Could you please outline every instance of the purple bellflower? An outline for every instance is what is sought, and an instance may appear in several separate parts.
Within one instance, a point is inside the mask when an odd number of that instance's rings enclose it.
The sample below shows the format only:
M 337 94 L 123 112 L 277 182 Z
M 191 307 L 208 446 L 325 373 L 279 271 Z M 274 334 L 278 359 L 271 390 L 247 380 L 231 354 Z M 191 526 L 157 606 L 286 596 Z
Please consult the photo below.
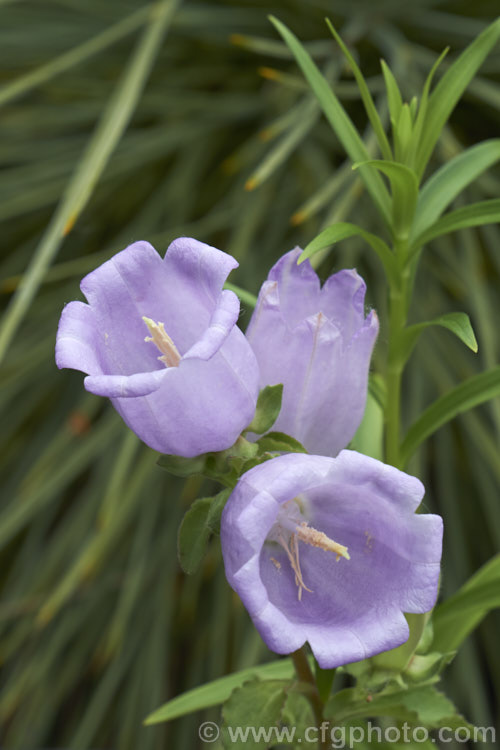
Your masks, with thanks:
M 163 260 L 148 242 L 136 242 L 87 275 L 81 282 L 81 289 L 89 304 L 77 301 L 70 302 L 63 310 L 57 335 L 56 360 L 58 367 L 77 369 L 87 374 L 84 383 L 88 391 L 109 398 L 126 423 L 144 442 L 157 451 L 188 457 L 229 448 L 253 418 L 258 391 L 258 365 L 250 346 L 236 324 L 239 313 L 239 301 L 233 292 L 222 289 L 224 281 L 237 262 L 227 254 L 193 239 L 181 238 L 172 242 Z
M 365 284 L 355 270 L 343 270 L 331 276 L 321 288 L 319 279 L 308 260 L 298 266 L 296 262 L 302 250 L 296 248 L 283 256 L 272 268 L 260 291 L 257 304 L 246 333 L 258 360 L 262 387 L 280 383 L 284 385 L 282 409 L 273 429 L 289 434 L 301 442 L 309 453 L 334 456 L 351 441 L 363 415 L 366 401 L 368 371 L 372 351 L 378 331 L 378 318 L 373 310 L 365 319 L 364 310 Z
M 435 515 L 414 513 L 425 491 L 419 480 L 367 456 L 346 449 L 336 458 L 298 454 L 280 456 L 255 467 L 242 476 L 227 503 L 222 515 L 221 538 L 226 574 L 230 585 L 238 593 L 263 639 L 270 649 L 280 654 L 292 653 L 308 641 L 321 668 L 330 668 L 360 660 L 399 646 L 408 639 L 409 632 L 404 613 L 424 613 L 432 608 L 437 597 L 442 541 L 442 519 Z

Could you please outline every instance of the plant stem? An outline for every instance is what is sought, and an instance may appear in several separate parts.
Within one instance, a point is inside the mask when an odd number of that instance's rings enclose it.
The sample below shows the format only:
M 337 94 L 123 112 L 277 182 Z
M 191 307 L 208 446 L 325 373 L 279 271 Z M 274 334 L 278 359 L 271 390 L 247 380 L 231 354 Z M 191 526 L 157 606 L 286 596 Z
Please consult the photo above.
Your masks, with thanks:
M 315 678 L 309 664 L 304 648 L 304 647 L 296 651 L 291 654 L 299 681 L 310 685 L 311 689 L 307 694 L 313 710 L 318 729 L 318 743 L 321 748 L 328 748 L 326 734 L 323 730 L 325 724 L 323 716 L 323 703 L 319 694 Z
M 399 263 L 399 270 L 396 281 L 391 284 L 389 296 L 389 345 L 388 362 L 386 378 L 387 390 L 387 398 L 385 414 L 386 427 L 385 458 L 386 462 L 400 468 L 400 435 L 401 413 L 401 392 L 402 378 L 405 362 L 401 352 L 401 342 L 406 324 L 408 308 L 408 296 L 410 287 L 409 270 L 405 263 L 407 247 L 407 238 L 395 241 L 395 253 Z

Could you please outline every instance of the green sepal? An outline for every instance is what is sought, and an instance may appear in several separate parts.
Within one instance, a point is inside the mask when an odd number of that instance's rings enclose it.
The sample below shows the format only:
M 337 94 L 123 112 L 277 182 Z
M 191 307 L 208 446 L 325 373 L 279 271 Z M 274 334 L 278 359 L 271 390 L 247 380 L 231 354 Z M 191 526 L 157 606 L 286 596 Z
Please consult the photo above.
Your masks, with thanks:
M 254 418 L 250 424 L 246 429 L 247 432 L 252 432 L 260 435 L 266 432 L 270 429 L 277 419 L 281 409 L 283 390 L 283 384 L 277 384 L 279 385 L 267 386 L 260 391 L 257 402 Z
M 406 668 L 413 655 L 418 648 L 425 631 L 426 624 L 430 616 L 430 613 L 422 614 L 404 614 L 409 626 L 409 637 L 407 641 L 398 647 L 382 653 L 373 657 L 371 661 L 377 668 L 402 671 Z
M 183 571 L 190 575 L 195 573 L 199 568 L 206 553 L 209 538 L 214 533 L 219 533 L 221 514 L 231 492 L 230 488 L 222 491 L 213 497 L 201 498 L 195 501 L 185 515 L 180 526 L 178 536 L 178 558 Z
M 414 654 L 404 673 L 405 680 L 409 683 L 419 683 L 431 681 L 440 676 L 443 670 L 449 665 L 456 655 L 456 651 L 453 651 L 443 654 L 439 652 L 432 652 L 424 655 L 420 654 Z
M 258 440 L 257 443 L 260 453 L 288 453 L 292 452 L 303 453 L 308 453 L 301 443 L 292 437 L 284 433 L 278 432 L 272 432 L 267 434 Z

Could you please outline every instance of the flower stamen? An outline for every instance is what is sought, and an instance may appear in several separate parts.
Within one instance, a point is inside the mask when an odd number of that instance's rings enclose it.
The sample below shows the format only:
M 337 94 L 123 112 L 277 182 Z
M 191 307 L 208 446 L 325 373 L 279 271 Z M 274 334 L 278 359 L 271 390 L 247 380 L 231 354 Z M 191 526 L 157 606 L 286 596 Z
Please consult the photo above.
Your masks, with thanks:
M 290 538 L 290 543 L 287 542 L 281 530 L 280 530 L 277 536 L 277 539 L 285 551 L 289 560 L 290 564 L 295 575 L 295 583 L 298 588 L 298 598 L 301 602 L 303 588 L 310 593 L 314 592 L 306 586 L 303 580 L 300 565 L 297 536 L 293 533 Z
M 296 516 L 291 518 L 286 516 L 280 518 L 274 533 L 274 541 L 278 542 L 285 551 L 295 577 L 295 583 L 298 588 L 298 598 L 300 602 L 303 590 L 314 593 L 304 582 L 300 564 L 299 547 L 299 541 L 335 554 L 337 563 L 341 557 L 349 560 L 350 556 L 347 547 L 338 543 L 331 539 L 323 532 L 309 526 L 307 522 L 298 520 Z M 276 561 L 271 558 L 276 566 Z
M 143 320 L 152 336 L 145 337 L 145 342 L 153 342 L 162 354 L 158 359 L 164 363 L 166 367 L 177 367 L 181 359 L 181 356 L 173 341 L 167 333 L 162 322 L 155 323 L 152 319 L 143 316 Z

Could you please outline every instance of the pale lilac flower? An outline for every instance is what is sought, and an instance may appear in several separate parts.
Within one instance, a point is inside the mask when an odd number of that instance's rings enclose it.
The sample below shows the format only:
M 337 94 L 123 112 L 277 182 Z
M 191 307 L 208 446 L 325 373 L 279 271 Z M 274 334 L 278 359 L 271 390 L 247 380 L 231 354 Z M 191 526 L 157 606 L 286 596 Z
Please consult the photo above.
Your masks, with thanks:
M 378 318 L 373 310 L 365 319 L 364 310 L 365 284 L 355 270 L 343 270 L 331 276 L 321 288 L 318 277 L 308 261 L 296 265 L 301 249 L 297 248 L 282 257 L 271 270 L 260 291 L 258 301 L 246 334 L 257 357 L 260 370 L 260 387 L 284 383 L 282 410 L 272 429 L 289 434 L 301 442 L 309 453 L 334 456 L 350 442 L 363 416 L 366 399 L 368 374 L 371 354 L 378 331 Z
M 414 513 L 425 491 L 420 481 L 392 467 L 358 453 L 344 450 L 335 458 L 296 454 L 284 455 L 260 464 L 243 475 L 228 501 L 222 515 L 221 538 L 227 580 L 241 598 L 261 636 L 270 649 L 280 654 L 292 653 L 308 641 L 321 668 L 329 668 L 363 659 L 398 646 L 407 640 L 409 633 L 404 613 L 422 613 L 432 609 L 437 596 L 442 540 L 442 521 L 440 516 Z
M 88 391 L 109 398 L 128 426 L 146 443 L 157 451 L 188 457 L 230 447 L 253 417 L 258 390 L 258 367 L 252 350 L 236 324 L 239 313 L 239 301 L 233 292 L 222 289 L 226 277 L 238 264 L 231 256 L 193 239 L 181 238 L 172 242 L 163 260 L 148 242 L 135 242 L 85 277 L 80 284 L 88 303 L 72 301 L 63 310 L 57 336 L 56 361 L 58 366 L 80 370 L 87 374 L 84 383 Z

